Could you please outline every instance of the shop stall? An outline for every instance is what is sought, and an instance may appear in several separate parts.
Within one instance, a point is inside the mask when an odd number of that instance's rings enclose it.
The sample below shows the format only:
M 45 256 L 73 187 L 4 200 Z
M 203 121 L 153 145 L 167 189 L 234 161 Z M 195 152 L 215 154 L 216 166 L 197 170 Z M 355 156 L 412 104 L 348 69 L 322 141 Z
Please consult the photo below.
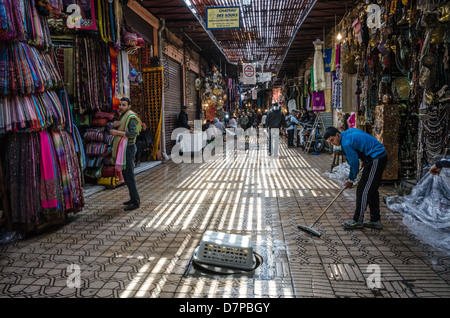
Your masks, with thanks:
M 449 62 L 448 48 L 450 40 L 450 17 L 448 10 L 450 5 L 448 1 L 403 0 L 405 1 L 392 1 L 361 2 L 348 12 L 325 39 L 311 44 L 315 48 L 311 58 L 298 72 L 303 75 L 302 87 L 304 108 L 324 112 L 328 112 L 331 103 L 334 126 L 340 129 L 359 128 L 373 135 L 383 142 L 389 155 L 389 161 L 387 171 L 383 179 L 387 181 L 407 180 L 415 184 L 435 161 L 447 155 L 449 146 L 450 118 Z M 321 60 L 325 66 L 322 73 Z M 318 50 L 318 45 L 323 45 L 322 50 Z

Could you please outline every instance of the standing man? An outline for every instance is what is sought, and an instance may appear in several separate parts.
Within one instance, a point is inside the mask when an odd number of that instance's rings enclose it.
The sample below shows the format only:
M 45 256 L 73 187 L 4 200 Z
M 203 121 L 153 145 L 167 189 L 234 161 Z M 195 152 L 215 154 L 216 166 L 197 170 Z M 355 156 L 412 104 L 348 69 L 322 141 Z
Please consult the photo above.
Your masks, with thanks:
M 249 121 L 248 117 L 246 116 L 244 111 L 242 111 L 241 115 L 238 121 L 239 126 L 245 131 L 247 129 L 247 125 Z
M 115 160 L 120 140 L 125 136 L 127 139 L 127 144 L 124 155 L 126 162 L 125 169 L 123 169 L 123 175 L 125 183 L 128 187 L 130 199 L 129 201 L 124 202 L 125 207 L 124 210 L 127 211 L 133 210 L 139 208 L 140 204 L 140 199 L 134 175 L 134 161 L 137 149 L 136 144 L 135 143 L 141 129 L 141 122 L 137 114 L 131 111 L 131 99 L 124 97 L 119 100 L 119 108 L 118 112 L 119 116 L 119 121 L 114 122 L 113 127 L 118 129 L 111 129 L 110 134 L 117 137 L 122 137 L 120 138 L 114 138 L 112 154 Z
M 387 163 L 387 157 L 384 146 L 374 137 L 358 129 L 354 128 L 341 132 L 334 127 L 328 127 L 325 132 L 324 139 L 335 146 L 341 146 L 345 154 L 350 167 L 350 172 L 347 180 L 345 184 L 345 188 L 352 188 L 353 183 L 357 176 L 359 171 L 359 160 L 361 160 L 364 168 L 363 169 L 362 175 L 357 187 L 357 200 L 356 209 L 353 217 L 350 221 L 343 223 L 344 228 L 349 229 L 359 229 L 364 227 L 381 229 L 379 195 L 378 189 Z M 368 204 L 370 211 L 370 221 L 363 223 L 364 214 Z
M 292 111 L 291 111 L 285 119 L 286 123 L 286 129 L 288 136 L 288 148 L 290 148 L 294 147 L 294 136 L 296 129 L 296 125 L 301 124 L 293 114 L 296 112 Z
M 177 127 L 180 128 L 185 128 L 189 130 L 191 129 L 190 125 L 188 123 L 188 106 L 186 105 L 184 105 L 182 110 L 181 110 L 179 114 Z
M 283 125 L 284 119 L 284 115 L 281 109 L 281 105 L 280 107 L 277 102 L 275 102 L 272 107 L 269 111 L 267 115 L 266 122 L 266 124 L 269 129 L 269 156 L 271 156 L 273 149 L 275 154 L 279 153 L 278 152 L 278 142 L 273 145 L 272 144 L 272 133 L 278 134 L 277 139 L 278 141 L 279 135 L 279 130 L 282 125 Z M 275 130 L 272 132 L 272 128 Z

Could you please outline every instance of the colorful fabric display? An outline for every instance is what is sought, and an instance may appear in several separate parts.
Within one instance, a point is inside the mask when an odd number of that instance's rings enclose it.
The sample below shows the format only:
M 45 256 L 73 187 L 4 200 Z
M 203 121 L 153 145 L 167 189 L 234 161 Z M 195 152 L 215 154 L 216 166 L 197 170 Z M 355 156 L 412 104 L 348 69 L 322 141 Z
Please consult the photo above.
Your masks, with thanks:
M 87 155 L 99 156 L 103 155 L 107 153 L 108 149 L 107 145 L 101 142 L 91 142 L 86 145 L 86 151 L 85 151 Z
M 90 38 L 76 37 L 74 45 L 75 67 L 74 72 L 75 76 L 74 83 L 74 93 L 75 97 L 74 104 L 74 110 L 81 112 L 88 110 L 91 111 L 112 111 L 113 97 L 113 92 L 111 84 L 111 77 L 110 54 L 108 46 L 103 43 Z
M 57 131 L 49 131 L 15 134 L 9 134 L 6 142 L 5 181 L 8 186 L 12 222 L 26 224 L 30 230 L 41 222 L 44 215 L 46 221 L 63 220 L 62 212 L 67 213 L 80 211 L 84 205 L 84 200 L 81 182 L 81 177 L 72 137 L 65 130 Z
M 0 132 L 27 130 L 40 130 L 52 125 L 59 126 L 65 125 L 66 120 L 62 106 L 58 97 L 54 91 L 50 91 L 41 94 L 31 95 L 0 96 Z
M 26 95 L 44 92 L 55 88 L 62 85 L 62 79 L 55 65 L 48 54 L 40 52 L 35 48 L 23 42 L 14 42 L 9 44 L 3 43 L 0 46 L 0 94 L 17 94 Z
M 84 206 L 84 200 L 81 179 L 81 175 L 79 170 L 77 157 L 75 151 L 73 140 L 69 133 L 64 130 L 58 131 L 53 130 L 52 135 L 59 163 L 64 201 L 63 211 L 68 212 L 79 212 Z
M 114 140 L 114 136 L 109 134 L 110 133 L 105 133 L 104 137 L 103 142 L 109 146 L 112 146 Z
M 5 179 L 5 184 L 8 185 L 11 219 L 11 223 L 37 224 L 40 220 L 41 203 L 39 185 L 41 181 L 40 170 L 40 142 L 38 133 L 33 133 L 29 134 L 10 134 L 6 144 L 5 168 L 6 172 Z
M 46 49 L 51 47 L 51 38 L 48 26 L 47 18 L 38 14 L 35 3 L 35 0 L 3 0 L 11 3 L 15 6 L 16 10 L 20 12 L 21 17 L 20 21 L 24 30 L 24 34 L 23 37 L 17 36 L 11 39 L 22 40 L 27 40 L 31 45 L 42 48 Z
M 74 131 L 73 126 L 74 128 L 74 121 L 71 107 L 68 94 L 66 90 L 62 90 L 58 92 L 58 96 L 63 110 L 64 116 L 66 119 L 65 128 L 69 133 L 73 133 Z
M 41 179 L 40 188 L 41 206 L 44 208 L 55 208 L 58 206 L 57 193 L 57 173 L 56 171 L 57 167 L 55 155 L 55 151 L 50 133 L 45 130 L 39 133 L 41 146 Z
M 101 118 L 109 120 L 107 121 L 112 121 L 114 118 L 114 113 L 111 113 L 99 111 L 100 112 L 96 112 L 93 117 L 96 118 Z
M 19 8 L 19 4 L 17 0 L 2 0 L 0 3 L 0 40 L 23 40 L 25 35 L 25 31 L 23 23 L 22 11 Z
M 118 168 L 115 166 L 103 166 L 101 170 L 101 177 L 118 177 L 119 175 L 119 168 Z
M 103 141 L 104 137 L 104 134 L 101 132 L 94 130 L 88 130 L 84 135 L 83 139 L 86 141 Z
M 72 126 L 74 143 L 75 151 L 77 154 L 78 152 L 78 157 L 80 164 L 81 169 L 84 170 L 86 167 L 86 158 L 84 150 L 83 143 L 81 136 L 77 127 L 74 123 Z

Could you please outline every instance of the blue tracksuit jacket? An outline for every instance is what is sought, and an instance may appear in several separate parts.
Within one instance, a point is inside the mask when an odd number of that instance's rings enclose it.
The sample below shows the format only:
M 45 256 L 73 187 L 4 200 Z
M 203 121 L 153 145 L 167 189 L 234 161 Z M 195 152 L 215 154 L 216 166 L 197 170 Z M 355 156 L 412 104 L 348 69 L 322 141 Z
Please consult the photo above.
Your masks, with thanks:
M 356 179 L 359 169 L 359 159 L 367 163 L 375 159 L 383 158 L 386 155 L 385 148 L 376 138 L 365 132 L 359 129 L 351 128 L 341 133 L 341 146 L 347 158 L 347 160 L 350 166 L 350 171 L 348 179 L 352 181 Z

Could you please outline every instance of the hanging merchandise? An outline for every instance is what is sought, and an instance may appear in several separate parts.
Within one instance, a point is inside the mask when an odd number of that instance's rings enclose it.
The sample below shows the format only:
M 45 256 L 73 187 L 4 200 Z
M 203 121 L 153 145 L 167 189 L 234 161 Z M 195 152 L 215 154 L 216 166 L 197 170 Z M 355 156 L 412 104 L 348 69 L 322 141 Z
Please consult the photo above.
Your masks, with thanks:
M 80 172 L 78 168 L 78 161 L 74 150 L 72 138 L 64 131 L 44 131 L 34 133 L 12 134 L 7 138 L 6 157 L 6 181 L 9 186 L 12 223 L 25 225 L 27 231 L 33 230 L 37 226 L 46 222 L 62 222 L 66 214 L 80 211 L 84 205 L 84 201 L 81 186 Z
M 48 225 L 63 222 L 68 214 L 80 211 L 84 205 L 79 157 L 80 149 L 80 142 L 70 134 L 74 132 L 72 111 L 68 94 L 64 87 L 64 82 L 55 60 L 47 19 L 48 14 L 55 9 L 55 14 L 62 13 L 62 0 L 57 0 L 36 2 L 32 0 L 8 0 L 0 3 L 0 90 L 0 133 L 4 134 L 5 146 L 2 155 L 5 161 L 5 180 L 1 180 L 7 187 L 11 225 L 16 230 L 27 232 L 40 229 Z
M 314 46 L 314 54 L 313 77 L 313 91 L 319 92 L 325 90 L 326 86 L 325 74 L 324 65 L 324 61 L 322 51 L 324 42 L 319 39 L 317 39 L 317 40 L 313 42 Z
M 147 123 L 149 129 L 153 132 L 155 132 L 155 139 L 151 153 L 153 159 L 156 159 L 158 148 L 160 141 L 162 125 L 162 102 L 163 92 L 162 88 L 163 82 L 163 67 L 158 67 L 154 68 L 150 68 L 144 69 L 143 75 L 144 81 L 143 80 L 144 102 L 147 107 L 143 114 L 143 122 Z
M 316 92 L 312 92 L 312 110 L 315 112 L 320 112 L 325 111 L 325 96 L 324 91 L 320 91 Z
M 0 44 L 1 69 L 4 70 L 0 72 L 0 94 L 18 94 L 25 95 L 41 93 L 45 90 L 49 90 L 61 85 L 62 81 L 61 77 L 50 57 L 48 53 L 43 53 L 23 42 L 4 42 Z
M 333 79 L 332 100 L 332 104 L 333 108 L 340 109 L 342 108 L 342 80 L 340 75 L 341 69 L 337 68 L 335 72 L 333 72 Z
M 446 134 L 448 130 L 449 121 L 450 113 L 450 104 L 443 103 L 430 106 L 428 112 L 429 114 L 428 119 L 423 121 L 423 142 L 424 156 L 425 160 L 430 163 L 440 159 L 441 155 L 446 143 Z

